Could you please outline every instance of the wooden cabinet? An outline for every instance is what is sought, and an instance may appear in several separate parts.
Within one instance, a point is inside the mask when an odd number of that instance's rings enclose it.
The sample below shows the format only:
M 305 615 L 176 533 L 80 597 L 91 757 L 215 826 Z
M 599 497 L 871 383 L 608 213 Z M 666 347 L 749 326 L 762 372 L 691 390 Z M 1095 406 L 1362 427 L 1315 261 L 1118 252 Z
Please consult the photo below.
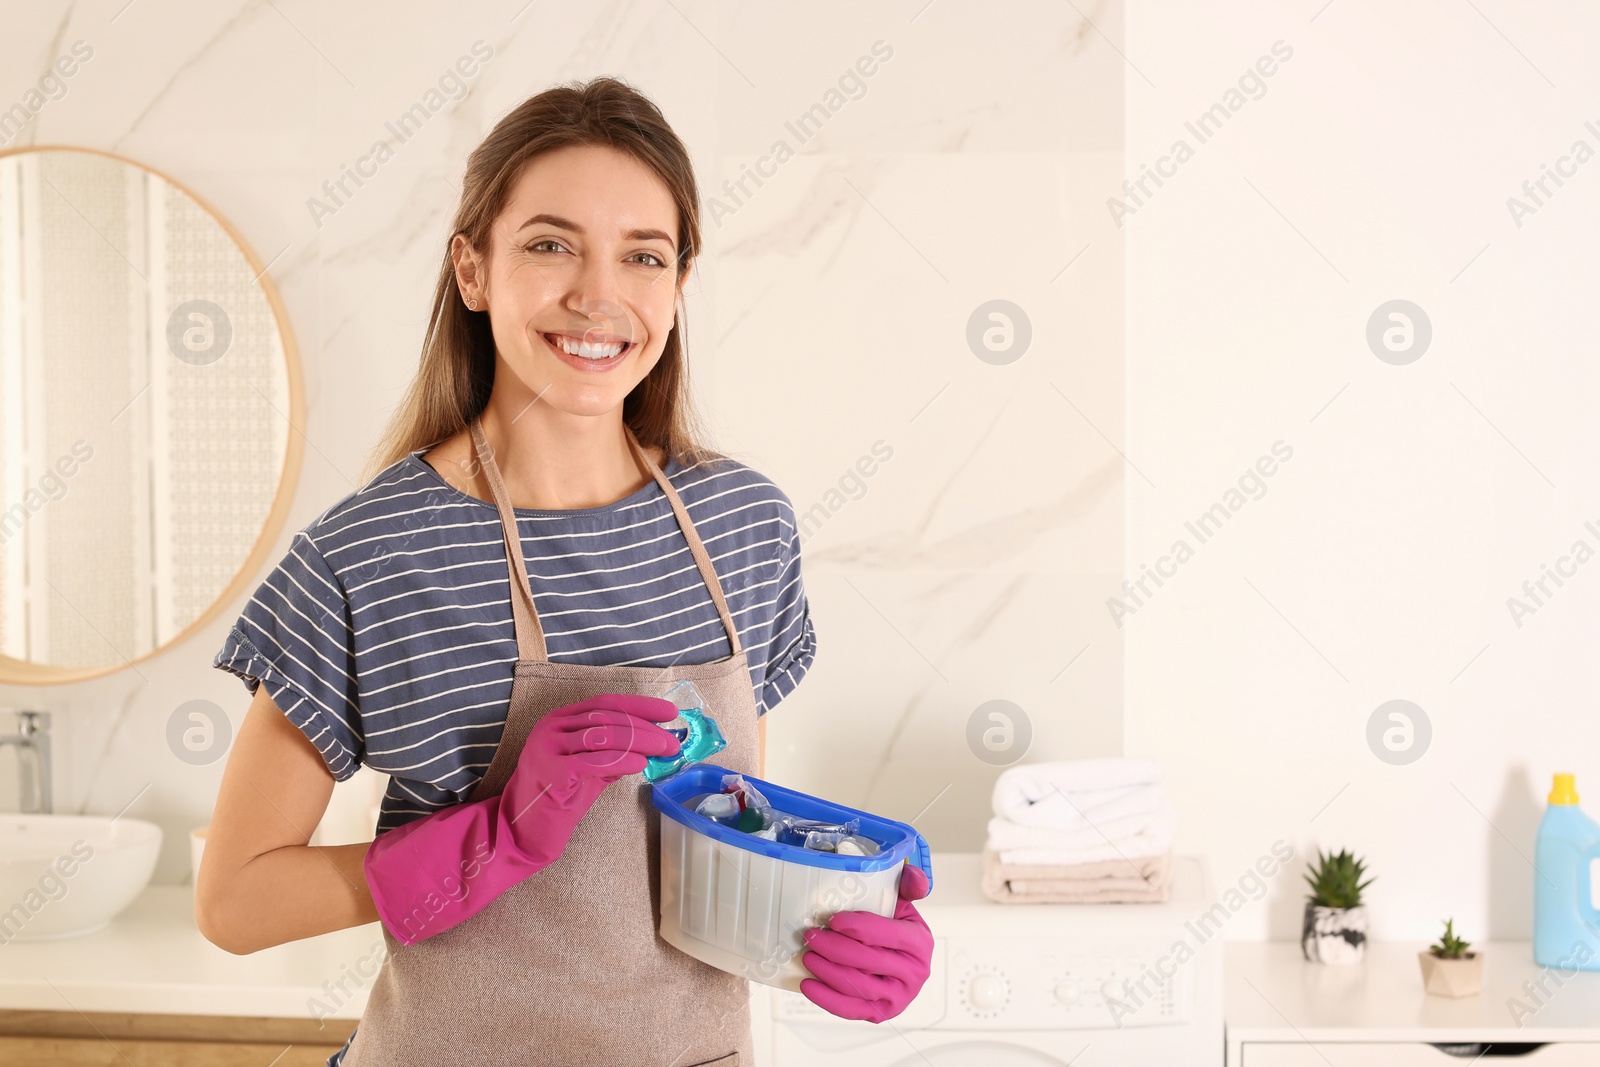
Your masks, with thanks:
M 355 1020 L 319 1022 L 305 1019 L 0 1010 L 0 1063 L 13 1067 L 267 1067 L 322 1067 L 355 1028 Z

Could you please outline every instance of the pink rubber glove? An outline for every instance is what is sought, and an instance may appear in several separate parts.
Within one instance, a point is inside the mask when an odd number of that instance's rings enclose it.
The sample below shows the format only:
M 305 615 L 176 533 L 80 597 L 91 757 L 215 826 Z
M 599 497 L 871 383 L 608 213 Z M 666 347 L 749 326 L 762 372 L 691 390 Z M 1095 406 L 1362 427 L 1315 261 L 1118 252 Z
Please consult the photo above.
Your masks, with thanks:
M 631 694 L 603 694 L 549 711 L 535 724 L 500 795 L 447 807 L 379 835 L 368 849 L 362 866 L 381 921 L 401 943 L 410 945 L 461 923 L 518 883 L 558 859 L 579 822 L 607 785 L 644 769 L 647 756 L 675 756 L 680 749 L 676 736 L 656 724 L 673 719 L 678 709 L 667 699 Z
M 900 1014 L 913 1000 L 929 976 L 933 946 L 932 932 L 911 902 L 926 896 L 931 885 L 921 868 L 906 863 L 901 876 L 898 902 L 892 918 L 862 911 L 836 912 L 825 927 L 809 928 L 801 937 L 810 950 L 802 955 L 801 962 L 816 977 L 803 979 L 799 991 L 810 1001 L 838 1017 L 880 1023 Z

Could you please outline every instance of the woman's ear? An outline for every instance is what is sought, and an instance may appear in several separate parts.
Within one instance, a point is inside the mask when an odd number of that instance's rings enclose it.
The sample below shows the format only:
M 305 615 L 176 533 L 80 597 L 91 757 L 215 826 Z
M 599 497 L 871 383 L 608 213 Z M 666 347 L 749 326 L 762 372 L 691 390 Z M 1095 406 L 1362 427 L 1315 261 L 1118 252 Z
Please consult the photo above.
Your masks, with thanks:
M 480 259 L 464 234 L 459 233 L 454 236 L 451 246 L 451 256 L 459 292 L 465 302 L 480 309 L 486 309 L 487 290 L 483 283 Z

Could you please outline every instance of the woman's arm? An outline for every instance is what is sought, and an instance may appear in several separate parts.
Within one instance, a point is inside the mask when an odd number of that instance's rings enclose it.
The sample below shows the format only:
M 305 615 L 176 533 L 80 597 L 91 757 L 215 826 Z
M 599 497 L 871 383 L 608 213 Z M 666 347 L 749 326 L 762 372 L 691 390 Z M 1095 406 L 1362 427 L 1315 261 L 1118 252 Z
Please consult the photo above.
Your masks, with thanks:
M 259 686 L 229 755 L 196 878 L 195 912 L 198 928 L 209 941 L 234 954 L 247 954 L 271 946 L 374 921 L 379 919 L 364 875 L 363 860 L 371 842 L 315 847 L 307 845 L 327 806 L 335 782 L 314 745 L 280 712 L 264 686 Z

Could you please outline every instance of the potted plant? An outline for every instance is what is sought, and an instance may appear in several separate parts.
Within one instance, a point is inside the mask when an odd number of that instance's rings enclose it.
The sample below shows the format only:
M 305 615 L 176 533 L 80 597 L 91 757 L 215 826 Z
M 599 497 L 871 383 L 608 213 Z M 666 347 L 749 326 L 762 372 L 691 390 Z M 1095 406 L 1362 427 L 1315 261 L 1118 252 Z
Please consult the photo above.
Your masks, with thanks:
M 1418 954 L 1426 992 L 1431 995 L 1462 997 L 1480 994 L 1482 987 L 1483 958 L 1480 952 L 1468 951 L 1470 943 L 1455 936 L 1453 932 L 1453 919 L 1448 919 L 1440 941 Z
M 1304 956 L 1308 961 L 1329 964 L 1352 964 L 1362 961 L 1367 937 L 1367 913 L 1362 901 L 1362 892 L 1373 879 L 1361 880 L 1365 866 L 1363 861 L 1343 849 L 1337 854 L 1324 854 L 1319 848 L 1316 865 L 1304 876 L 1311 887 L 1304 912 L 1301 942 Z

